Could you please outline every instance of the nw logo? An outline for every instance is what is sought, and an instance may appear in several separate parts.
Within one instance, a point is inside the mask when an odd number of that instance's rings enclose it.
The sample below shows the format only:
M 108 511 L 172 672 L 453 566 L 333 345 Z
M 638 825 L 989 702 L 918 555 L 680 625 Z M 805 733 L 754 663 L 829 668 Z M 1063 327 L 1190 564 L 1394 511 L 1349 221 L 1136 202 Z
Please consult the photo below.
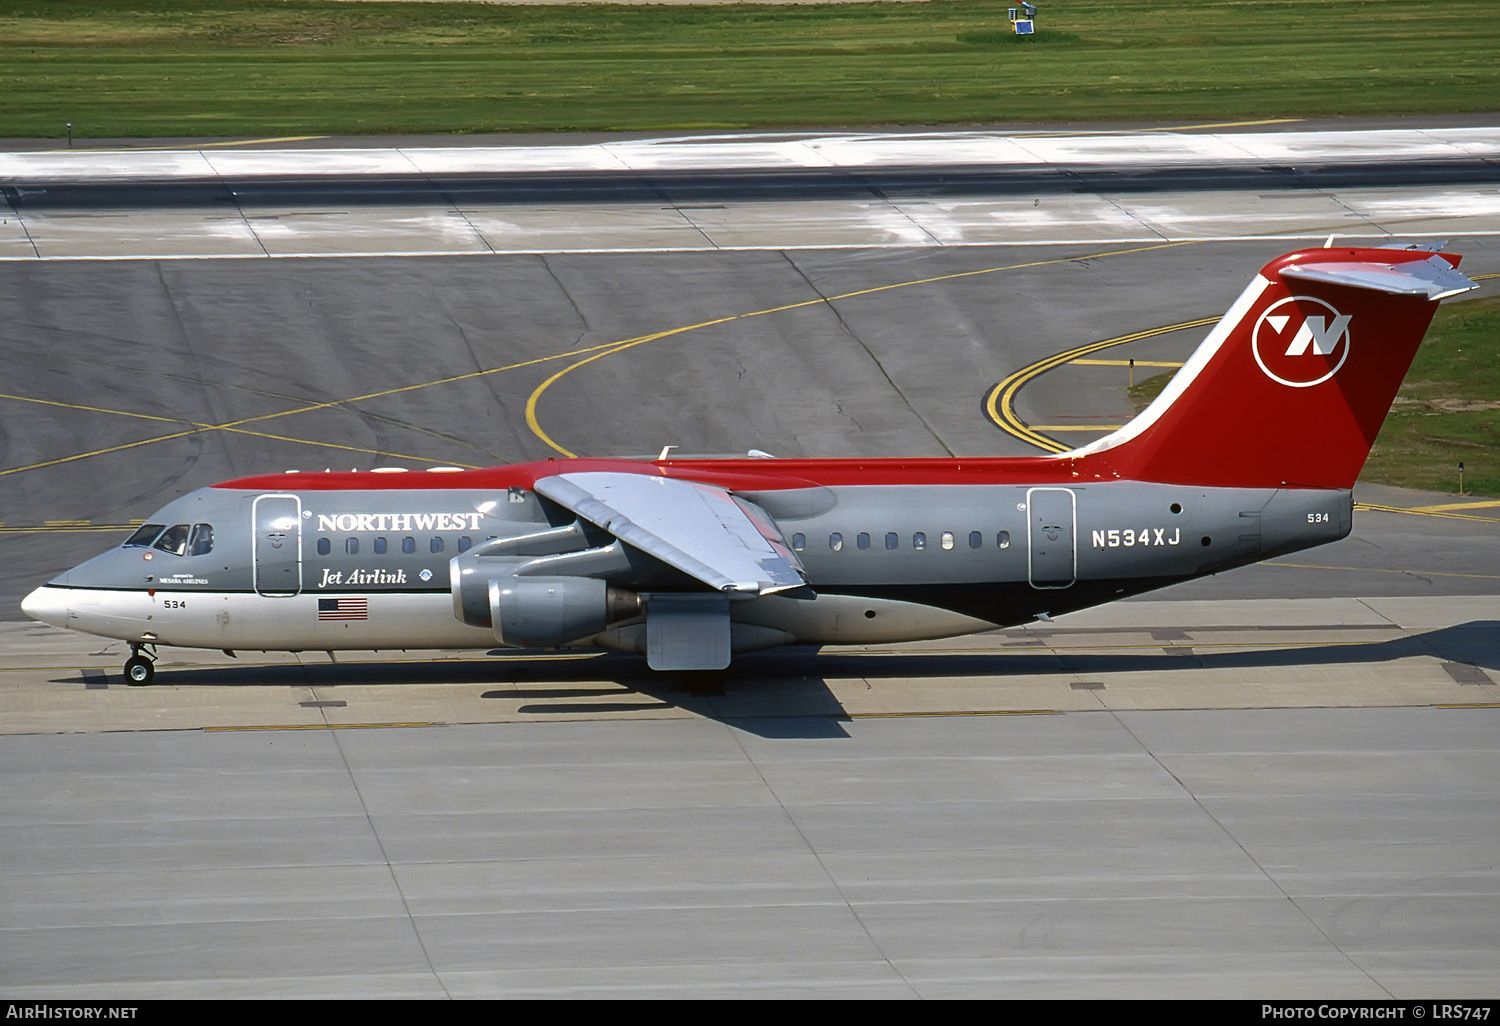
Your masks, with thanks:
M 1279 301 L 1268 308 L 1257 321 L 1253 332 L 1252 347 L 1258 365 L 1273 380 L 1292 387 L 1307 387 L 1327 381 L 1341 368 L 1349 353 L 1351 315 L 1340 313 L 1325 301 L 1308 296 L 1294 296 Z M 1327 313 L 1311 313 L 1319 307 Z

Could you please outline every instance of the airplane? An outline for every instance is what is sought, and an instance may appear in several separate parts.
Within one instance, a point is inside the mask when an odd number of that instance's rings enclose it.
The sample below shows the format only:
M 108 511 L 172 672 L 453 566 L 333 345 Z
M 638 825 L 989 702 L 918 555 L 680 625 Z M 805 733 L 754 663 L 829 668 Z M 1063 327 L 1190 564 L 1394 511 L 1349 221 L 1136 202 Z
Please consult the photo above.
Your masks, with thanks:
M 1352 487 L 1440 300 L 1477 288 L 1439 248 L 1333 248 L 1330 242 L 1267 262 L 1157 399 L 1119 431 L 1062 454 L 1026 457 L 829 459 L 721 458 L 577 458 L 468 470 L 447 468 L 250 476 L 199 489 L 166 504 L 117 547 L 65 572 L 28 594 L 21 609 L 34 620 L 129 643 L 125 680 L 149 685 L 160 646 L 262 651 L 597 647 L 642 654 L 652 670 L 712 675 L 726 670 L 734 653 L 777 646 L 904 642 L 982 632 L 1051 617 L 1340 539 L 1352 529 Z

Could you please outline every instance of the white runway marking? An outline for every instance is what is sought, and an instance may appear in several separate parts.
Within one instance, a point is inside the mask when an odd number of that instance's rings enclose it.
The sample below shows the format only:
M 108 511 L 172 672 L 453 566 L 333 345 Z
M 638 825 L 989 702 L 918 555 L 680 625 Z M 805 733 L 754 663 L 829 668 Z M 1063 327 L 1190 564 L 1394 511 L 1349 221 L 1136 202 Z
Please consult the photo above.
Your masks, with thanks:
M 296 175 L 300 178 L 419 173 L 435 175 L 633 170 L 638 171 L 925 168 L 1160 165 L 1223 166 L 1471 157 L 1500 158 L 1500 127 L 1239 133 L 1133 131 L 1067 134 L 1005 134 L 983 130 L 907 133 L 772 133 L 644 139 L 557 145 L 267 150 L 65 150 L 0 153 L 0 180 L 129 181 Z

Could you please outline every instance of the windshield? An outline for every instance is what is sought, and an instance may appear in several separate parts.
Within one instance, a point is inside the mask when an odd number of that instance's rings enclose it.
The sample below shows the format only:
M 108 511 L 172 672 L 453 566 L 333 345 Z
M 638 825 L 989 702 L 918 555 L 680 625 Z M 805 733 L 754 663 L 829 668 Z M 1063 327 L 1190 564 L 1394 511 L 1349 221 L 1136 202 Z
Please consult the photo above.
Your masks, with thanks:
M 204 555 L 212 551 L 213 543 L 213 529 L 211 525 L 204 523 L 194 524 L 191 539 L 188 546 L 188 554 L 194 556 Z
M 126 547 L 149 547 L 156 538 L 163 530 L 166 525 L 158 524 L 146 524 L 138 528 L 122 545 Z
M 154 549 L 181 556 L 185 553 L 189 536 L 189 525 L 182 524 L 169 527 L 154 544 Z

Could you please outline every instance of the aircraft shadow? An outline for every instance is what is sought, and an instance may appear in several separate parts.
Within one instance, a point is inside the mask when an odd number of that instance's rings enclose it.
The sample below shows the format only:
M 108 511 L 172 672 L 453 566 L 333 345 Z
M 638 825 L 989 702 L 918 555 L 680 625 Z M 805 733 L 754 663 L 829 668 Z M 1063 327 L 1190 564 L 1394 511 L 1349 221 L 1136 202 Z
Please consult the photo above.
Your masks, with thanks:
M 1480 620 L 1386 641 L 1362 643 L 1303 644 L 1238 651 L 1217 651 L 1218 645 L 1195 648 L 1190 638 L 1175 642 L 1158 652 L 1056 652 L 1039 646 L 1037 650 L 927 655 L 919 653 L 876 654 L 856 653 L 825 653 L 819 657 L 819 669 L 846 668 L 849 674 L 867 677 L 906 677 L 923 673 L 942 676 L 1024 676 L 1028 674 L 1065 671 L 1103 674 L 1137 672 L 1169 672 L 1187 669 L 1239 669 L 1381 663 L 1420 655 L 1500 673 L 1500 621 Z
M 562 714 L 601 715 L 680 709 L 771 739 L 847 738 L 842 724 L 851 718 L 828 686 L 828 679 L 1024 678 L 1041 674 L 1072 673 L 1106 680 L 1111 674 L 1180 672 L 1188 669 L 1233 670 L 1382 663 L 1415 656 L 1435 657 L 1453 666 L 1455 681 L 1485 684 L 1487 671 L 1500 674 L 1500 621 L 1480 620 L 1386 641 L 1259 648 L 1247 651 L 1197 651 L 1188 640 L 1157 652 L 1059 652 L 1048 649 L 955 653 L 820 651 L 810 647 L 793 647 L 743 655 L 723 677 L 660 675 L 647 670 L 641 657 L 614 653 L 544 656 L 495 650 L 485 659 L 231 666 L 157 670 L 155 686 L 230 687 L 293 687 L 329 689 L 324 699 L 335 701 L 339 686 L 494 684 L 481 698 L 523 702 L 517 711 L 541 716 Z M 53 680 L 54 684 L 77 684 L 76 676 Z

